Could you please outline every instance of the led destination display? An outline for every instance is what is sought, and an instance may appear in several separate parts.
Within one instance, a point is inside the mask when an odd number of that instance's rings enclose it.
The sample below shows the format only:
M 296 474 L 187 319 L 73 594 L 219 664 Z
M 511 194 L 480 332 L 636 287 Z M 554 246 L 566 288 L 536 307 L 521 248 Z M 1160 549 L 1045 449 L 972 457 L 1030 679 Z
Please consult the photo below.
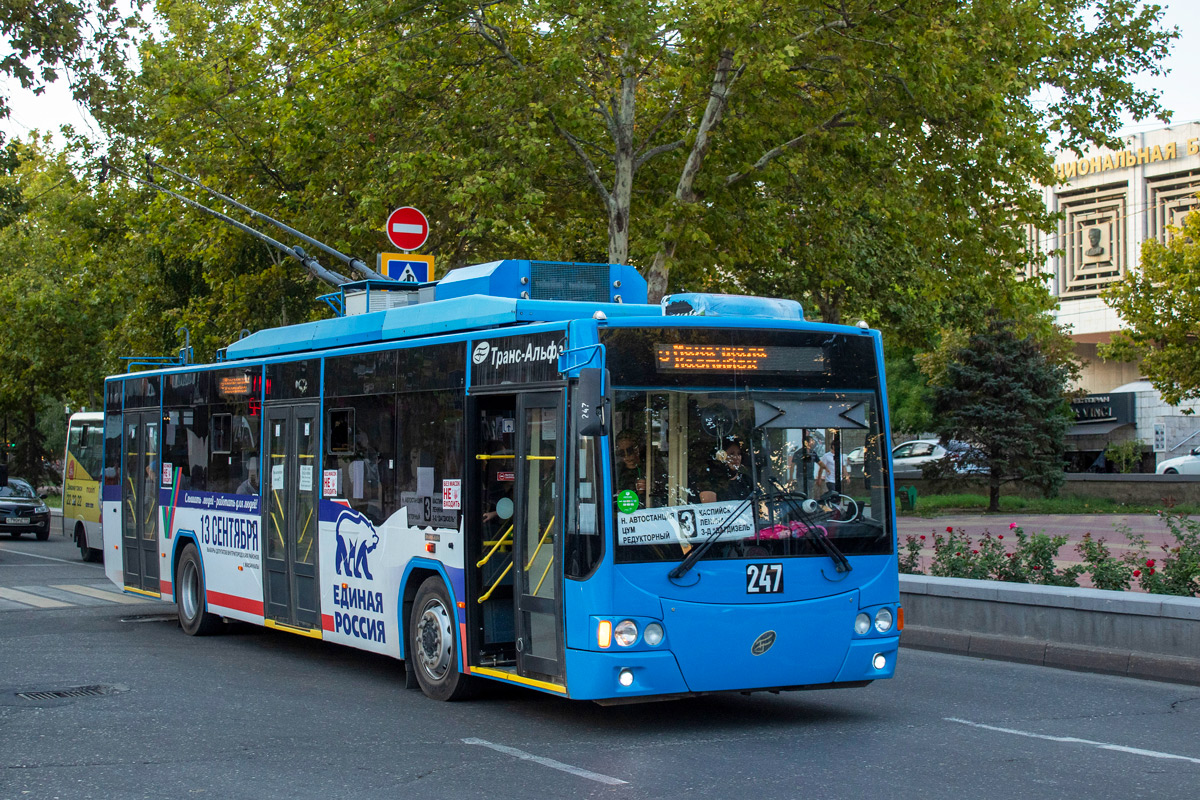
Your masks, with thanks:
M 749 371 L 772 374 L 807 373 L 820 373 L 826 371 L 827 361 L 822 347 L 753 346 L 704 344 L 659 344 L 655 345 L 657 371 L 662 372 L 710 372 Z

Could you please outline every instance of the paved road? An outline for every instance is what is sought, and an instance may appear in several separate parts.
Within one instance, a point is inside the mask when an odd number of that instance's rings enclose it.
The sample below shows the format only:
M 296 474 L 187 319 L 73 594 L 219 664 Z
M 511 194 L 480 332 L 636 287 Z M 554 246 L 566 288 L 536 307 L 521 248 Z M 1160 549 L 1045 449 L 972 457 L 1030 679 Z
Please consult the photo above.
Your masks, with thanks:
M 1200 782 L 1200 688 L 903 650 L 896 679 L 858 690 L 705 698 L 607 709 L 503 686 L 474 702 L 442 705 L 403 688 L 402 666 L 394 660 L 265 629 L 239 625 L 223 636 L 191 639 L 178 630 L 171 604 L 78 603 L 62 607 L 19 607 L 0 612 L 0 800 L 23 798 L 330 798 L 667 798 L 888 798 L 921 800 L 1050 797 L 1086 798 L 1187 797 Z M 0 585 L 45 597 L 45 589 L 93 583 L 99 568 L 78 563 L 70 544 L 56 536 L 49 542 L 0 540 Z M 35 696 L 34 692 L 98 686 L 105 694 L 60 699 Z

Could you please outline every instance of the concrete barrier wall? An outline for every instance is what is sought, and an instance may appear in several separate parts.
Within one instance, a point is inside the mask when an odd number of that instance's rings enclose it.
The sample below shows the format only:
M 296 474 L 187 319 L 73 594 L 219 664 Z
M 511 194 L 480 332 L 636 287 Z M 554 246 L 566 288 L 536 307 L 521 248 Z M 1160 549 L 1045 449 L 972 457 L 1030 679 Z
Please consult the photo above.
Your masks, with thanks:
M 1200 599 L 1077 588 L 1036 586 L 1003 582 L 901 575 L 901 594 L 906 626 L 900 642 L 903 646 L 1081 670 L 1200 685 Z
M 1059 497 L 1104 498 L 1119 502 L 1153 505 L 1161 505 L 1164 509 L 1175 503 L 1200 503 L 1200 475 L 1102 474 L 1068 474 L 1059 492 Z M 988 495 L 987 482 L 975 478 L 933 481 L 921 478 L 919 473 L 896 474 L 894 481 L 896 486 L 915 486 L 919 496 L 943 493 L 970 493 Z M 1001 496 L 1041 497 L 1038 488 L 1017 483 L 1008 483 L 1001 486 Z

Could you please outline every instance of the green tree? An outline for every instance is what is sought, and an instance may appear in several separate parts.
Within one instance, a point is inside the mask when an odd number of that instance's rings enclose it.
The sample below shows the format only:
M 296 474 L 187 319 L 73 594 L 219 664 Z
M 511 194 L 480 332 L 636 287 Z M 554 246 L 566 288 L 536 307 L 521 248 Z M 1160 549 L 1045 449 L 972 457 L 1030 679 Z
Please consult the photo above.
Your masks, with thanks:
M 667 291 L 670 270 L 685 244 L 706 249 L 692 258 L 711 263 L 729 239 L 728 212 L 762 184 L 782 183 L 774 173 L 786 157 L 804 162 L 806 179 L 821 167 L 826 154 L 857 146 L 876 158 L 880 172 L 890 168 L 905 188 L 919 187 L 937 202 L 925 228 L 914 231 L 913 242 L 945 242 L 950 252 L 934 269 L 964 265 L 977 270 L 999 240 L 1004 246 L 988 263 L 1011 264 L 1019 242 L 1017 231 L 1039 204 L 1030 184 L 1048 179 L 1047 135 L 1058 131 L 1068 145 L 1110 140 L 1122 108 L 1140 115 L 1160 110 L 1152 95 L 1133 88 L 1128 77 L 1141 70 L 1155 71 L 1173 33 L 1158 30 L 1159 7 L 1126 0 L 1068 0 L 968 3 L 940 0 L 882 4 L 869 0 L 788 3 L 724 1 L 604 5 L 584 11 L 560 0 L 519 4 L 484 4 L 467 12 L 470 29 L 498 54 L 521 98 L 534 98 L 557 145 L 572 153 L 594 189 L 608 222 L 608 259 L 645 262 L 652 301 Z M 803 240 L 822 244 L 854 235 L 856 207 L 822 216 L 810 198 L 796 203 Z M 858 183 L 839 187 L 840 170 L 833 169 L 823 187 L 851 196 Z M 866 233 L 893 232 L 882 212 L 867 218 Z M 1036 106 L 1042 89 L 1059 92 L 1046 109 Z M 810 288 L 837 289 L 820 276 Z M 895 240 L 873 255 L 897 253 Z M 852 252 L 872 254 L 866 241 Z
M 38 426 L 51 397 L 61 413 L 63 403 L 100 408 L 103 376 L 116 370 L 117 361 L 107 356 L 109 341 L 126 305 L 111 269 L 125 245 L 122 226 L 109 216 L 114 207 L 91 194 L 87 185 L 76 178 L 64 153 L 51 150 L 47 140 L 13 146 L 14 169 L 0 178 L 0 185 L 22 200 L 13 217 L 0 231 L 0 308 L 4 308 L 4 322 L 0 326 L 0 415 L 5 419 L 8 437 L 18 444 L 11 458 L 12 471 L 38 483 L 45 478 L 44 463 L 59 456 L 48 447 L 44 426 Z
M 15 79 L 24 88 L 39 94 L 65 72 L 79 97 L 85 97 L 90 89 L 105 76 L 123 72 L 123 48 L 129 31 L 135 24 L 135 16 L 124 17 L 113 0 L 0 0 L 0 33 L 9 51 L 0 58 L 0 75 Z M 10 112 L 7 96 L 0 94 L 0 117 L 7 117 Z
M 933 380 L 933 407 L 936 429 L 943 441 L 957 440 L 971 443 L 976 449 L 963 460 L 962 465 L 984 469 L 989 487 L 989 511 L 998 511 L 1001 485 L 1017 480 L 1038 486 L 1050 497 L 1063 482 L 1064 435 L 1074 419 L 1066 397 L 1072 368 L 1046 351 L 1033 333 L 1022 334 L 1016 322 L 989 313 L 978 331 L 945 349 L 944 367 Z
M 1128 329 L 1115 334 L 1111 343 L 1100 349 L 1102 357 L 1140 363 L 1140 368 L 1168 403 L 1175 404 L 1200 397 L 1200 240 L 1200 214 L 1191 213 L 1165 244 L 1151 239 L 1143 244 L 1140 267 L 1109 287 L 1103 295 L 1120 315 Z
M 644 264 L 654 300 L 669 287 L 715 285 L 800 297 L 833 322 L 844 312 L 916 330 L 915 319 L 966 313 L 1008 291 L 1011 267 L 1022 260 L 1020 229 L 1045 217 L 1031 182 L 1049 180 L 1048 133 L 1058 131 L 1069 145 L 1106 139 L 1124 108 L 1141 115 L 1160 111 L 1152 95 L 1135 90 L 1127 80 L 1134 71 L 1154 70 L 1173 34 L 1158 29 L 1159 8 L 1122 0 L 1063 0 L 965 4 L 947 0 L 769 3 L 726 0 L 607 4 L 585 8 L 558 0 L 524 3 L 307 5 L 175 0 L 160 5 L 163 33 L 142 44 L 140 75 L 97 94 L 97 112 L 124 148 L 161 151 L 167 162 L 345 249 L 366 253 L 386 247 L 379 224 L 394 204 L 419 203 L 434 221 L 429 249 L 447 266 L 511 255 Z M 187 212 L 164 227 L 181 246 L 202 254 L 202 272 L 217 271 L 230 236 Z M 1046 109 L 1034 102 L 1043 87 L 1062 90 Z

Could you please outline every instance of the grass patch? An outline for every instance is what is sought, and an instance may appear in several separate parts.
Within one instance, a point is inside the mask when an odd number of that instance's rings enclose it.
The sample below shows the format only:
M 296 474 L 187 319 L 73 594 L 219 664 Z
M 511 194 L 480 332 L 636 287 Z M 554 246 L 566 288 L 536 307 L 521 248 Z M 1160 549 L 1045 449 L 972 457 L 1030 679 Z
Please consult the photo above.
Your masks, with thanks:
M 1002 495 L 1000 499 L 1000 513 L 1029 514 L 1151 514 L 1166 510 L 1161 504 L 1120 503 L 1107 498 L 1083 498 L 1077 497 L 1035 498 Z M 918 495 L 915 511 L 898 511 L 901 515 L 908 516 L 930 517 L 952 512 L 984 512 L 988 505 L 987 495 L 962 493 L 960 494 Z M 1200 504 L 1178 504 L 1170 509 L 1174 514 L 1191 515 L 1200 515 Z

